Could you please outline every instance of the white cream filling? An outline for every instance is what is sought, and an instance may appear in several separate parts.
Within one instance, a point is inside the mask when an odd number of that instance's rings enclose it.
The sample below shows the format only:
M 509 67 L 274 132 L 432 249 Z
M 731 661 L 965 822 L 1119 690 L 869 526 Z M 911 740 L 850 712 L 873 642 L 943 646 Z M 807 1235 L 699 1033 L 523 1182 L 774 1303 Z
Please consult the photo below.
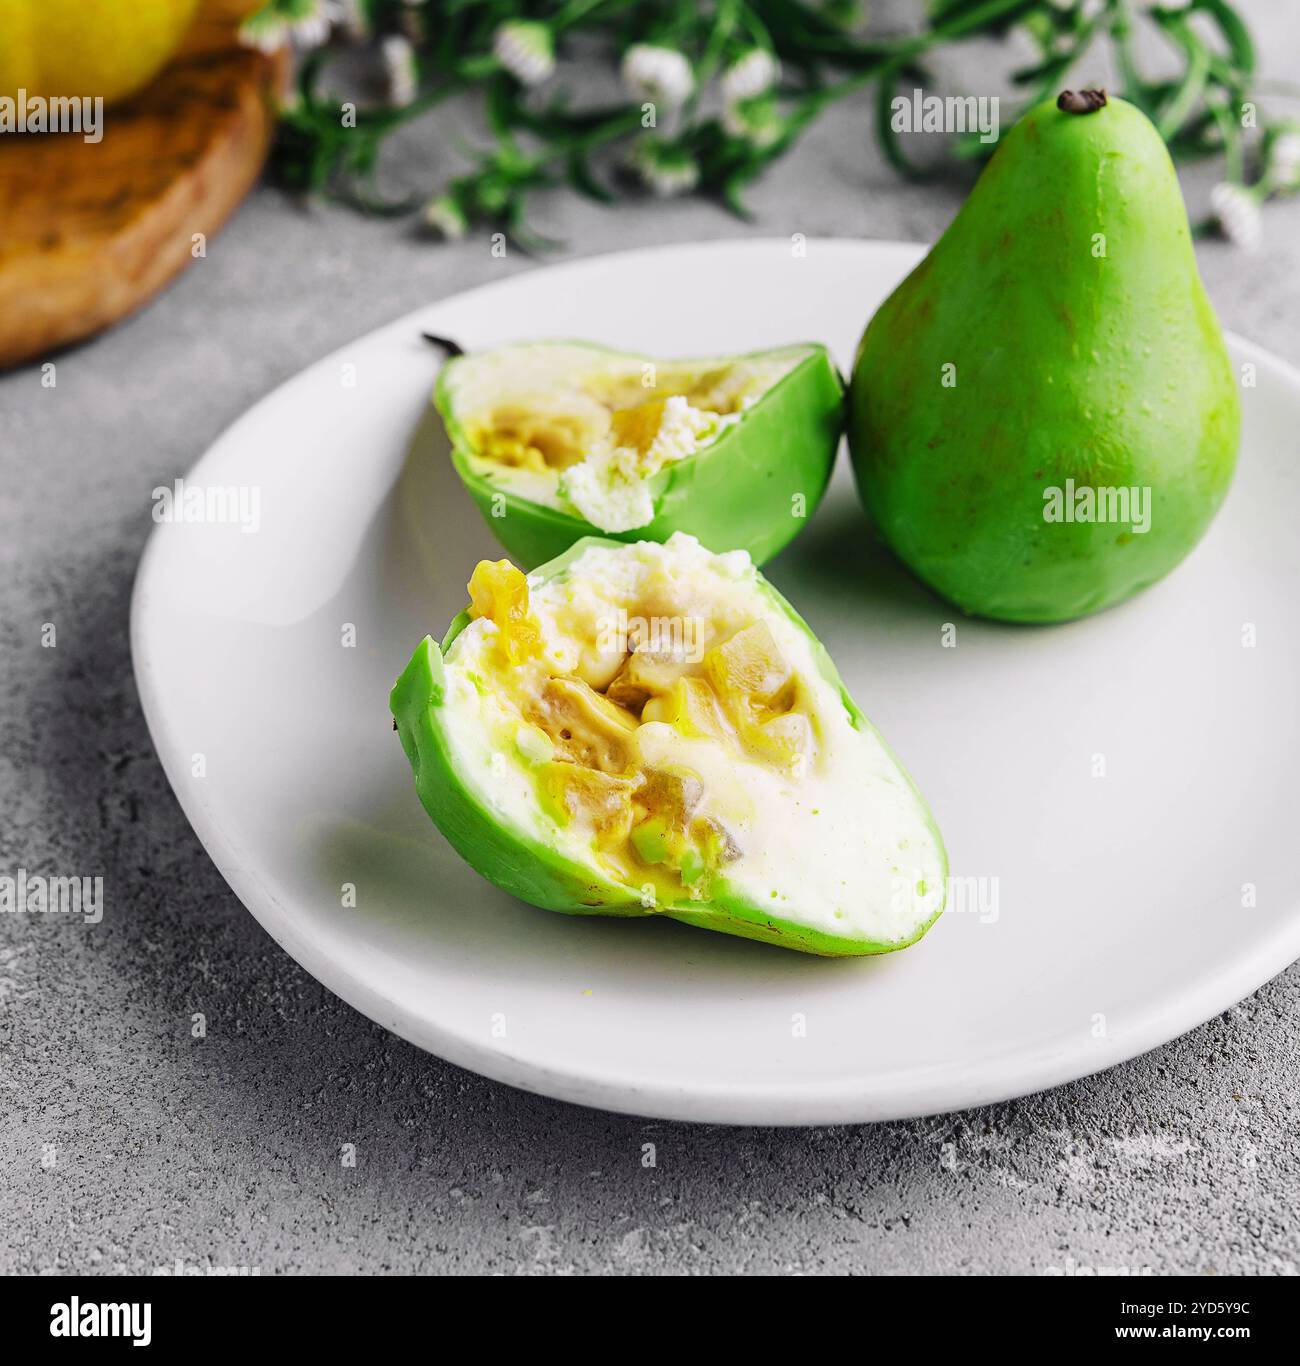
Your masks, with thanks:
M 684 396 L 678 395 L 666 399 L 662 422 L 650 447 L 643 453 L 633 447 L 616 445 L 608 434 L 597 442 L 583 461 L 562 471 L 556 489 L 559 500 L 601 531 L 619 533 L 647 525 L 654 519 L 654 506 L 649 481 L 658 471 L 691 455 L 716 440 L 723 430 L 740 420 L 740 414 L 721 416 L 692 407 Z
M 565 625 L 590 622 L 647 597 L 684 615 L 697 612 L 720 621 L 720 638 L 760 617 L 766 621 L 784 656 L 807 683 L 819 736 L 818 757 L 799 774 L 739 755 L 715 741 L 689 738 L 663 723 L 642 724 L 635 736 L 642 757 L 649 765 L 682 764 L 698 772 L 705 785 L 704 813 L 718 817 L 732 833 L 741 854 L 722 871 L 732 890 L 758 909 L 837 936 L 892 944 L 910 938 L 942 902 L 944 860 L 920 800 L 872 730 L 855 730 L 835 688 L 818 673 L 809 638 L 760 594 L 744 552 L 713 557 L 693 539 L 679 534 L 663 545 L 642 542 L 617 549 L 593 546 L 569 567 L 567 578 L 533 586 L 532 606 L 553 664 L 579 674 L 582 651 Z M 478 689 L 472 680 L 497 627 L 478 619 L 459 636 L 446 658 L 448 733 L 458 771 L 471 779 L 496 817 L 581 864 L 592 863 L 591 845 L 580 829 L 556 825 L 540 808 L 526 759 L 517 745 L 507 754 L 491 742 L 503 725 L 518 730 L 518 712 L 489 685 Z

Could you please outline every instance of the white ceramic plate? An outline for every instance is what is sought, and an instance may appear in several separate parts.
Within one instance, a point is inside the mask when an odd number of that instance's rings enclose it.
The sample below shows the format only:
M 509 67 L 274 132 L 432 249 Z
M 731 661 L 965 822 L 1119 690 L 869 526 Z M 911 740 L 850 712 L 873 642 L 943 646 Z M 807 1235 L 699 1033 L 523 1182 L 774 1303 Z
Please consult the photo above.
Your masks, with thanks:
M 949 844 L 958 903 L 915 948 L 876 960 L 826 961 L 672 924 L 560 917 L 508 899 L 463 865 L 424 816 L 386 708 L 389 688 L 421 635 L 440 633 L 466 600 L 465 581 L 476 559 L 501 553 L 453 475 L 427 398 L 438 362 L 421 329 L 455 337 L 468 347 L 536 336 L 575 336 L 660 355 L 721 353 L 822 338 L 846 368 L 864 321 L 921 254 L 910 245 L 813 240 L 801 259 L 782 240 L 638 250 L 534 271 L 420 310 L 310 367 L 234 424 L 190 473 L 193 488 L 257 490 L 260 525 L 179 521 L 157 527 L 140 566 L 132 610 L 132 649 L 143 706 L 165 770 L 199 836 L 236 893 L 286 951 L 357 1009 L 424 1048 L 496 1079 L 572 1101 L 659 1117 L 774 1124 L 874 1120 L 969 1107 L 1060 1083 L 1144 1052 L 1227 1008 L 1300 955 L 1300 863 L 1295 856 L 1300 574 L 1300 375 L 1239 340 L 1234 357 L 1256 367 L 1257 387 L 1244 389 L 1245 443 L 1235 488 L 1205 542 L 1171 577 L 1135 601 L 1089 620 L 1057 628 L 1012 628 L 964 620 L 913 582 L 871 538 L 843 459 L 825 505 L 769 572 L 829 647 L 853 693 L 894 746 L 928 798 Z M 941 628 L 954 620 L 956 647 L 944 647 Z

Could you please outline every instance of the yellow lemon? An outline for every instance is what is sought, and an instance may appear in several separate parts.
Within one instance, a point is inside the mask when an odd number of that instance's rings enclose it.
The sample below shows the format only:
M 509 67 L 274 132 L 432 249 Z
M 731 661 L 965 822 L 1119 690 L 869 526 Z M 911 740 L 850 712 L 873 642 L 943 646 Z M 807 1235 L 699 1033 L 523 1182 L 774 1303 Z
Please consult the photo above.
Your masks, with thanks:
M 21 88 L 30 97 L 101 97 L 107 102 L 130 95 L 150 81 L 176 49 L 194 15 L 198 0 L 133 0 L 129 3 L 77 0 L 0 0 L 0 95 L 15 98 Z

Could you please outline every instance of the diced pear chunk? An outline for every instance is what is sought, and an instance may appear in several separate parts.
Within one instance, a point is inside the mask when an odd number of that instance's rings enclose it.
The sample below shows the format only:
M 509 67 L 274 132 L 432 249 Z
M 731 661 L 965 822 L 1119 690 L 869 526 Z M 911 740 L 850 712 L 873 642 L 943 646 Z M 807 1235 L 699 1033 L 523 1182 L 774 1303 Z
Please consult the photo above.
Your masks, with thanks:
M 641 718 L 643 723 L 660 722 L 670 725 L 687 736 L 712 738 L 724 742 L 729 734 L 727 724 L 720 712 L 712 690 L 704 679 L 688 675 L 679 678 L 670 690 L 662 696 L 652 697 L 644 706 Z
M 611 702 L 577 678 L 553 678 L 544 684 L 539 697 L 530 709 L 528 717 L 549 734 L 559 754 L 575 763 L 609 774 L 622 774 L 629 766 L 632 755 L 631 739 L 637 725 L 636 719 L 625 709 Z
M 802 712 L 790 711 L 772 718 L 749 729 L 747 735 L 753 748 L 766 758 L 780 765 L 798 768 L 809 760 L 813 746 L 813 732 L 808 718 Z
M 556 762 L 544 765 L 541 772 L 542 791 L 549 804 L 564 824 L 576 819 L 590 825 L 597 847 L 608 849 L 623 844 L 630 835 L 634 816 L 631 798 L 635 780 L 612 776 L 574 763 Z
M 738 632 L 725 642 L 709 650 L 704 659 L 704 671 L 720 697 L 726 700 L 748 698 L 761 705 L 769 704 L 782 690 L 791 679 L 791 671 L 766 622 L 758 621 Z
M 527 577 L 507 559 L 495 562 L 479 561 L 468 584 L 471 601 L 471 616 L 493 620 L 498 629 L 498 649 L 506 664 L 514 666 L 541 654 L 541 638 L 537 623 L 530 611 Z
M 668 828 L 675 831 L 685 831 L 703 801 L 704 785 L 698 775 L 687 769 L 652 769 L 646 773 L 642 785 L 635 791 L 635 799 L 651 815 L 661 818 Z
M 575 670 L 576 676 L 596 691 L 604 693 L 623 668 L 626 656 L 623 649 L 602 650 L 598 641 L 594 641 L 582 649 Z M 621 698 L 611 698 L 621 705 L 629 705 Z
M 649 770 L 633 797 L 633 812 L 647 814 L 632 827 L 630 841 L 637 856 L 647 865 L 662 865 L 676 871 L 687 889 L 699 888 L 706 875 L 739 853 L 728 831 L 718 821 L 698 814 L 705 800 L 704 782 L 690 769 L 675 767 Z M 693 889 L 692 896 L 703 893 Z
M 692 844 L 683 850 L 678 869 L 684 886 L 689 890 L 701 881 L 707 871 L 706 861 L 700 850 Z M 693 891 L 692 895 L 699 895 Z
M 638 647 L 628 656 L 619 672 L 610 683 L 606 693 L 609 699 L 638 713 L 649 699 L 669 692 L 681 675 L 685 665 L 682 654 L 670 651 L 655 651 L 644 645 Z
M 705 865 L 711 869 L 739 858 L 741 851 L 730 830 L 719 821 L 708 817 L 699 817 L 692 822 L 689 833 L 696 848 L 703 857 Z
M 633 827 L 630 838 L 633 847 L 638 857 L 646 864 L 653 865 L 663 864 L 669 858 L 668 833 L 666 823 L 661 817 L 650 817 Z

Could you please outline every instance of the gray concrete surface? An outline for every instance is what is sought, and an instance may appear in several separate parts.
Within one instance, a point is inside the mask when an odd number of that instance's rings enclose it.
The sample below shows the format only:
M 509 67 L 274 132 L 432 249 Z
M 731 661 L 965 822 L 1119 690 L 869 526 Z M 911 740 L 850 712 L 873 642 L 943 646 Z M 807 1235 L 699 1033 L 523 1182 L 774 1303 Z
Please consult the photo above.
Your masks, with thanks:
M 219 432 L 259 396 L 322 354 L 411 306 L 536 264 L 516 254 L 493 260 L 482 236 L 450 248 L 415 241 L 405 226 L 320 207 L 305 211 L 263 188 L 185 278 L 138 318 L 59 360 L 54 390 L 31 367 L 0 378 L 0 660 L 0 867 L 104 873 L 123 912 L 91 929 L 8 915 L 0 920 L 0 1271 L 145 1271 L 173 1264 L 260 1267 L 262 1274 L 325 1271 L 1041 1272 L 1048 1268 L 1277 1273 L 1300 1267 L 1300 1126 L 1297 1115 L 1300 968 L 1293 967 L 1234 1010 L 1148 1056 L 1094 1078 L 985 1111 L 875 1127 L 788 1131 L 701 1128 L 620 1118 L 531 1097 L 460 1071 L 392 1037 L 332 997 L 271 942 L 223 883 L 180 812 L 155 759 L 131 678 L 126 626 L 133 569 L 149 529 L 149 490 L 184 472 Z M 563 197 L 547 202 L 537 225 L 568 240 L 561 258 L 642 243 L 790 232 L 925 240 L 937 235 L 960 201 L 957 188 L 901 184 L 875 154 L 864 104 L 840 108 L 753 196 L 759 221 L 750 229 L 697 202 L 604 211 Z M 1266 247 L 1253 258 L 1207 242 L 1201 264 L 1225 324 L 1300 362 L 1300 201 L 1268 210 Z M 1274 73 L 1294 74 L 1300 36 L 1294 5 L 1250 5 Z M 406 140 L 412 166 L 434 176 L 454 165 L 444 138 L 427 128 Z M 192 1011 L 208 1014 L 208 1038 L 190 1038 Z M 357 1144 L 357 1167 L 340 1168 L 342 1142 Z M 57 624 L 57 649 L 40 648 L 44 622 Z M 641 1167 L 643 1142 L 657 1144 L 658 1167 Z M 1207 178 L 1187 178 L 1192 201 L 1203 202 Z

